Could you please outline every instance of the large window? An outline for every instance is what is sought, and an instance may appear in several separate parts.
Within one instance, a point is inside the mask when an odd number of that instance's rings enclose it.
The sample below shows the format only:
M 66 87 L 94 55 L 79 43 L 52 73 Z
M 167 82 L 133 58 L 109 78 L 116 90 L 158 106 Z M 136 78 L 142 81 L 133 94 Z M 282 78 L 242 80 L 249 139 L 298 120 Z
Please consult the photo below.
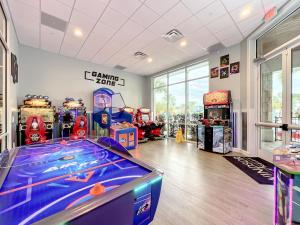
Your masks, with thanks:
M 209 65 L 207 61 L 191 65 L 190 65 L 180 69 L 168 72 L 159 76 L 153 78 L 153 90 L 154 110 L 155 119 L 166 123 L 164 131 L 170 137 L 175 137 L 179 128 L 181 128 L 186 139 L 189 140 L 196 141 L 196 127 L 200 116 L 203 112 L 203 94 L 209 91 Z

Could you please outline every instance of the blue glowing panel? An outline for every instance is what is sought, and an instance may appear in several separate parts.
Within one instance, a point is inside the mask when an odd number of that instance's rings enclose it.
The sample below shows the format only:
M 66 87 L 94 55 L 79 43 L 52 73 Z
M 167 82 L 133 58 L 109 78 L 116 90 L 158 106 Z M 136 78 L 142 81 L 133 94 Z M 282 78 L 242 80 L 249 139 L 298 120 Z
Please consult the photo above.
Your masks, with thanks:
M 66 144 L 49 144 L 21 147 L 15 159 L 7 177 L 0 191 L 0 225 L 30 224 L 52 215 L 68 208 L 74 207 L 95 197 L 90 192 L 96 183 L 100 183 L 104 188 L 105 193 L 124 184 L 150 173 L 150 171 L 106 149 L 86 140 L 78 140 L 76 141 L 71 141 Z

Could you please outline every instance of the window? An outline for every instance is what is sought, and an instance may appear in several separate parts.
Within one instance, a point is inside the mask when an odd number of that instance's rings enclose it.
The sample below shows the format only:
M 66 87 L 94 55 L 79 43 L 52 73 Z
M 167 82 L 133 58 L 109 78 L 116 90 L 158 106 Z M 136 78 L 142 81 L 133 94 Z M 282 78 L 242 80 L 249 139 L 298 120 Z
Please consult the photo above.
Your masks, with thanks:
M 7 147 L 6 144 L 6 137 L 7 121 L 6 116 L 7 118 L 6 111 L 6 97 L 7 99 L 6 88 L 7 84 L 6 77 L 6 63 L 7 65 L 6 58 L 7 51 L 5 43 L 6 41 L 6 24 L 7 24 L 5 15 L 0 1 L 0 34 L 1 38 L 0 45 L 0 144 L 0 152 Z
M 196 127 L 200 117 L 203 112 L 203 94 L 209 91 L 209 64 L 207 60 L 206 61 L 191 65 L 185 67 L 153 78 L 153 103 L 155 120 L 162 121 L 166 123 L 164 130 L 169 137 L 176 137 L 176 133 L 180 127 L 187 140 L 196 141 Z

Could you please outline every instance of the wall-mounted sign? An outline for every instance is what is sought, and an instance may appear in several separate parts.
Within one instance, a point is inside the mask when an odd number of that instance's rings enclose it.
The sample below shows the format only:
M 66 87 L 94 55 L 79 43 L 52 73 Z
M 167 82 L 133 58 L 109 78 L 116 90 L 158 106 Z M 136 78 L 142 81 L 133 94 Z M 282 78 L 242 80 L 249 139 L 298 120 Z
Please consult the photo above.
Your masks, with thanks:
M 123 79 L 118 76 L 107 74 L 99 72 L 93 71 L 84 71 L 84 79 L 87 80 L 95 82 L 95 83 L 110 86 L 114 86 L 118 85 L 121 86 L 125 86 L 125 79 Z
M 16 54 L 15 56 L 12 52 L 11 55 L 11 75 L 13 79 L 13 83 L 17 83 L 18 81 L 18 66 L 17 59 Z

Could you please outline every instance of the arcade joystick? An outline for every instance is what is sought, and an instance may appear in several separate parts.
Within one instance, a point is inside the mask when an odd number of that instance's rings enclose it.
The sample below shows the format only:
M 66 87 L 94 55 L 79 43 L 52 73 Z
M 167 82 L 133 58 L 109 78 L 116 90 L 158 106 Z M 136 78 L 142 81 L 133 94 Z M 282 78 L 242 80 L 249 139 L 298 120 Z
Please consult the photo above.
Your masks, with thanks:
M 100 194 L 104 193 L 105 189 L 105 187 L 99 183 L 96 183 L 90 190 L 90 194 L 94 196 L 100 195 Z
M 65 145 L 67 144 L 67 141 L 66 140 L 62 140 L 60 143 L 60 144 Z

